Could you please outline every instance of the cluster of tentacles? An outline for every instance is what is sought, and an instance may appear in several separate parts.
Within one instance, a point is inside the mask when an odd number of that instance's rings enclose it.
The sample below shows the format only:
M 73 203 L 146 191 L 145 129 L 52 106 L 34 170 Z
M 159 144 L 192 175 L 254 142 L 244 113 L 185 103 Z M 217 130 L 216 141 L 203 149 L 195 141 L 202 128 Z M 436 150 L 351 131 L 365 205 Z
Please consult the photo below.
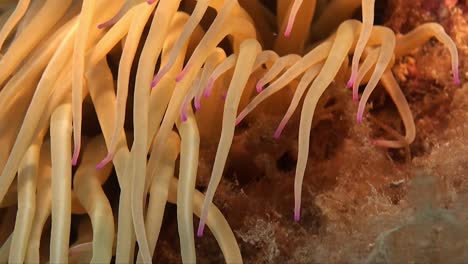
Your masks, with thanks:
M 361 122 L 369 96 L 380 81 L 396 105 L 407 133 L 391 140 L 377 139 L 374 144 L 389 148 L 399 148 L 409 145 L 415 138 L 415 127 L 408 104 L 391 71 L 394 61 L 435 36 L 451 52 L 454 80 L 459 83 L 457 48 L 439 24 L 425 24 L 398 38 L 389 28 L 373 25 L 374 0 L 318 1 L 278 0 L 276 16 L 258 1 L 216 0 L 181 1 L 177 0 L 127 1 L 93 0 L 21 0 L 1 2 L 0 61 L 0 121 L 0 171 L 1 231 L 7 238 L 0 250 L 0 262 L 35 263 L 46 260 L 55 263 L 89 260 L 94 263 L 108 263 L 114 254 L 118 263 L 151 262 L 161 228 L 166 202 L 177 204 L 177 217 L 182 259 L 185 263 L 194 263 L 196 259 L 193 222 L 194 214 L 200 217 L 198 236 L 202 235 L 205 222 L 214 235 L 228 263 L 242 263 L 239 247 L 227 221 L 212 202 L 227 160 L 236 125 L 261 103 L 285 87 L 294 90 L 294 96 L 284 102 L 290 105 L 274 136 L 278 138 L 303 98 L 299 131 L 298 157 L 294 189 L 294 220 L 300 219 L 301 187 L 307 161 L 312 120 L 319 98 L 340 73 L 348 77 L 353 99 L 358 100 L 357 121 Z M 218 146 L 209 184 L 205 195 L 195 190 L 200 144 L 204 141 Z M 69 247 L 71 214 L 88 214 L 93 226 L 83 226 L 76 241 Z M 121 190 L 117 209 L 113 208 L 102 186 L 114 170 Z M 99 133 L 91 138 L 82 135 L 83 113 L 92 108 L 98 119 Z M 45 236 L 50 239 L 49 254 L 40 254 L 41 240 Z M 117 73 L 112 72 L 107 59 L 120 56 Z M 361 4 L 363 21 L 347 20 Z M 134 92 L 132 116 L 128 116 L 127 101 L 130 90 Z M 135 81 L 130 81 L 134 59 L 137 65 Z M 48 217 L 52 219 L 50 235 L 44 232 Z M 125 119 L 133 121 L 133 132 L 125 126 Z M 359 100 L 358 87 L 367 84 Z M 322 40 L 310 43 L 310 35 Z M 221 42 L 227 38 L 229 49 Z

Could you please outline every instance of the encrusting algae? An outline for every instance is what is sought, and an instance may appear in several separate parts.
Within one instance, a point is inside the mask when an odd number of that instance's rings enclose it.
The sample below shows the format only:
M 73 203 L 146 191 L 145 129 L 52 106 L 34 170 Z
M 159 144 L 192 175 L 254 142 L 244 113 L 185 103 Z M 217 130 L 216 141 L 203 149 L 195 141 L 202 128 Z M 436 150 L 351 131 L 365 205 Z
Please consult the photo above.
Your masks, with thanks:
M 258 1 L 216 0 L 124 0 L 115 1 L 105 0 L 21 0 L 0 2 L 0 52 L 0 102 L 2 106 L 0 132 L 0 208 L 17 208 L 14 224 L 1 224 L 0 229 L 10 235 L 0 248 L 0 262 L 21 263 L 90 261 L 94 263 L 109 263 L 114 255 L 116 263 L 152 262 L 167 202 L 176 204 L 181 256 L 184 263 L 196 263 L 195 234 L 202 237 L 205 223 L 216 238 L 227 263 L 242 263 L 241 252 L 229 222 L 212 202 L 222 177 L 237 125 L 261 104 L 268 104 L 272 95 L 286 88 L 294 90 L 294 96 L 282 101 L 288 108 L 273 137 L 278 139 L 296 109 L 301 106 L 294 194 L 295 199 L 293 220 L 300 221 L 302 184 L 307 164 L 312 123 L 319 100 L 338 75 L 347 76 L 350 100 L 359 101 L 355 120 L 362 122 L 369 97 L 380 82 L 392 99 L 404 124 L 405 135 L 390 139 L 375 139 L 375 145 L 386 148 L 403 148 L 414 142 L 416 131 L 411 110 L 391 70 L 395 61 L 434 37 L 446 46 L 451 56 L 454 83 L 460 84 L 457 47 L 439 24 L 427 23 L 402 36 L 397 36 L 387 27 L 374 25 L 374 0 L 350 1 L 278 0 L 276 16 Z M 204 194 L 195 189 L 201 147 L 205 142 L 218 145 L 208 187 Z M 92 222 L 88 232 L 92 241 L 82 241 L 69 246 L 72 214 L 87 214 Z M 114 210 L 103 186 L 114 170 L 120 191 L 118 210 Z M 96 112 L 98 131 L 90 138 L 84 128 L 91 126 L 84 116 L 89 107 Z M 44 255 L 40 243 L 43 236 L 50 237 L 50 253 Z M 349 19 L 360 5 L 362 9 L 362 21 Z M 49 216 L 52 220 L 50 235 L 45 233 L 44 227 Z M 199 217 L 198 230 L 194 231 L 194 214 Z M 109 58 L 119 59 L 118 66 L 111 65 Z M 329 16 L 338 6 L 342 10 L 333 16 Z M 359 85 L 365 85 L 363 92 L 359 94 Z M 255 11 L 255 18 L 250 15 L 249 8 Z M 131 120 L 134 126 L 128 126 L 125 121 Z

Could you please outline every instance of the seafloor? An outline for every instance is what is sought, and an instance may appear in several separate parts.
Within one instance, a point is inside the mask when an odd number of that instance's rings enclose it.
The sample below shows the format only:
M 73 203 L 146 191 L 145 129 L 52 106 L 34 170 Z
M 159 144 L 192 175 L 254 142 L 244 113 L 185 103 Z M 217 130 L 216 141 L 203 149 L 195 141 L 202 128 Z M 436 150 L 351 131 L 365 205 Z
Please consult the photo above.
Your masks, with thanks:
M 407 149 L 387 150 L 372 145 L 372 139 L 380 136 L 391 137 L 395 132 L 404 133 L 399 115 L 383 88 L 378 88 L 371 99 L 372 107 L 362 125 L 354 122 L 357 105 L 353 103 L 349 94 L 345 100 L 335 98 L 337 93 L 349 93 L 340 85 L 331 88 L 322 101 L 323 111 L 317 112 L 311 138 L 311 149 L 303 188 L 302 217 L 299 223 L 293 222 L 293 185 L 297 148 L 298 115 L 277 141 L 271 137 L 285 110 L 274 112 L 258 109 L 255 114 L 238 128 L 223 179 L 215 197 L 215 203 L 225 215 L 237 238 L 245 263 L 468 263 L 468 125 L 465 120 L 468 116 L 468 1 L 444 0 L 391 0 L 377 1 L 376 20 L 400 33 L 404 33 L 425 22 L 439 22 L 458 45 L 462 86 L 454 85 L 451 78 L 449 53 L 438 41 L 431 41 L 396 63 L 393 70 L 413 112 L 417 130 L 416 140 Z M 158 263 L 177 263 L 181 261 L 177 236 L 176 207 L 168 204 L 156 254 Z M 215 239 L 208 231 L 203 238 L 196 239 L 197 255 L 201 263 L 222 263 L 223 258 Z M 207 185 L 215 149 L 204 146 L 197 188 L 203 191 Z

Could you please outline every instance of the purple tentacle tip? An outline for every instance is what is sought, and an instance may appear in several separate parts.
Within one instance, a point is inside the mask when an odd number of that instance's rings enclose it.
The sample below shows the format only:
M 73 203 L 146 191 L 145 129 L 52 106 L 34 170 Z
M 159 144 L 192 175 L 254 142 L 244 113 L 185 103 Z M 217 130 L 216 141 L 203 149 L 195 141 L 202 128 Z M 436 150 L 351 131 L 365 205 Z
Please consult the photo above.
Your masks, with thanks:
M 197 233 L 197 237 L 203 237 L 204 229 L 204 223 L 202 222 L 201 221 L 198 227 Z
M 151 88 L 154 88 L 161 80 L 164 76 L 169 70 L 170 69 L 166 66 L 162 68 L 155 76 L 151 84 Z
M 209 97 L 211 93 L 215 80 L 211 78 L 208 81 L 208 82 L 204 95 L 206 96 L 204 97 Z
M 176 82 L 178 82 L 182 80 L 190 69 L 191 66 L 189 65 L 187 65 L 178 75 L 176 78 Z
M 182 111 L 181 116 L 181 120 L 184 122 L 188 121 L 187 120 L 187 112 L 186 111 Z
M 151 83 L 151 88 L 154 88 L 159 82 L 162 78 L 162 76 L 159 72 L 154 78 L 152 82 Z
M 300 220 L 300 210 L 295 210 L 294 215 L 294 220 L 295 222 L 299 222 Z

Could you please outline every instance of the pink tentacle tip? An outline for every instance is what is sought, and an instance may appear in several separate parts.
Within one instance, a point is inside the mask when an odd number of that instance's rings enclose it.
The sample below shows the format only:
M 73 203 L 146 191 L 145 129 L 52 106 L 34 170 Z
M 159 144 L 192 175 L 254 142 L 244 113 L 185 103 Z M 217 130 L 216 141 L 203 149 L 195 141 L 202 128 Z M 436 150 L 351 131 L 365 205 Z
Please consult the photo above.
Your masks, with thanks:
M 279 139 L 281 135 L 282 131 L 280 130 L 276 130 L 273 136 L 274 139 Z
M 183 110 L 181 114 L 181 120 L 184 122 L 188 121 L 187 120 L 187 111 L 185 110 Z
M 157 74 L 156 74 L 152 82 L 151 83 L 151 88 L 153 88 L 159 83 L 163 76 L 161 76 L 163 75 L 159 73 Z
M 295 222 L 299 222 L 300 220 L 300 210 L 295 210 L 294 213 L 294 220 Z
M 363 119 L 363 114 L 362 113 L 358 113 L 357 118 L 356 120 L 358 124 L 361 124 Z
M 292 31 L 293 23 L 295 21 L 290 21 L 287 26 L 285 30 L 284 35 L 286 37 L 290 37 Z
M 198 110 L 201 108 L 201 104 L 200 99 L 195 99 L 194 102 L 195 109 Z
M 155 76 L 152 82 L 151 83 L 151 88 L 154 88 L 161 80 L 168 71 L 169 69 L 166 67 L 165 67 L 161 69 Z
M 204 226 L 205 226 L 204 222 L 201 221 L 199 224 L 197 232 L 197 237 L 203 237 L 204 230 Z
M 282 124 L 280 124 L 276 130 L 273 137 L 275 138 L 273 139 L 279 139 L 281 135 L 284 128 L 284 125 Z
M 353 88 L 354 84 L 356 80 L 356 74 L 353 72 L 351 75 L 350 79 L 348 81 L 346 86 L 348 87 L 346 88 Z
M 359 98 L 358 94 L 353 92 L 353 100 L 354 102 L 358 102 Z
M 236 124 L 236 126 L 240 124 L 242 122 L 243 118 L 244 117 L 240 116 L 236 118 L 235 126 Z
M 79 147 L 77 150 L 76 148 L 73 154 L 71 164 L 72 162 L 72 166 L 76 166 L 78 162 L 79 156 Z
M 97 28 L 99 29 L 103 29 L 111 26 L 115 24 L 120 18 L 122 10 L 120 10 L 115 16 L 108 20 L 100 24 L 98 24 Z
M 458 86 L 459 84 L 460 86 L 461 82 L 459 75 L 459 71 L 457 70 L 456 69 L 453 73 L 453 80 L 454 84 Z
M 215 81 L 215 79 L 211 78 L 208 81 L 208 82 L 204 95 L 206 96 L 204 97 L 209 97 L 211 94 L 212 89 Z
M 98 29 L 102 29 L 106 28 L 109 24 L 106 22 L 99 24 L 97 26 Z
M 113 158 L 111 154 L 108 154 L 98 165 L 97 163 L 96 169 L 99 170 L 100 170 L 105 167 L 108 163 L 112 161 L 112 157 Z
M 156 1 L 154 0 L 147 0 L 147 1 L 148 4 L 152 4 Z
M 260 82 L 259 81 L 256 85 L 256 91 L 259 93 L 263 91 L 263 84 Z
M 186 67 L 180 72 L 176 78 L 176 82 L 180 82 L 186 75 L 190 69 L 191 67 L 191 65 L 186 65 Z

